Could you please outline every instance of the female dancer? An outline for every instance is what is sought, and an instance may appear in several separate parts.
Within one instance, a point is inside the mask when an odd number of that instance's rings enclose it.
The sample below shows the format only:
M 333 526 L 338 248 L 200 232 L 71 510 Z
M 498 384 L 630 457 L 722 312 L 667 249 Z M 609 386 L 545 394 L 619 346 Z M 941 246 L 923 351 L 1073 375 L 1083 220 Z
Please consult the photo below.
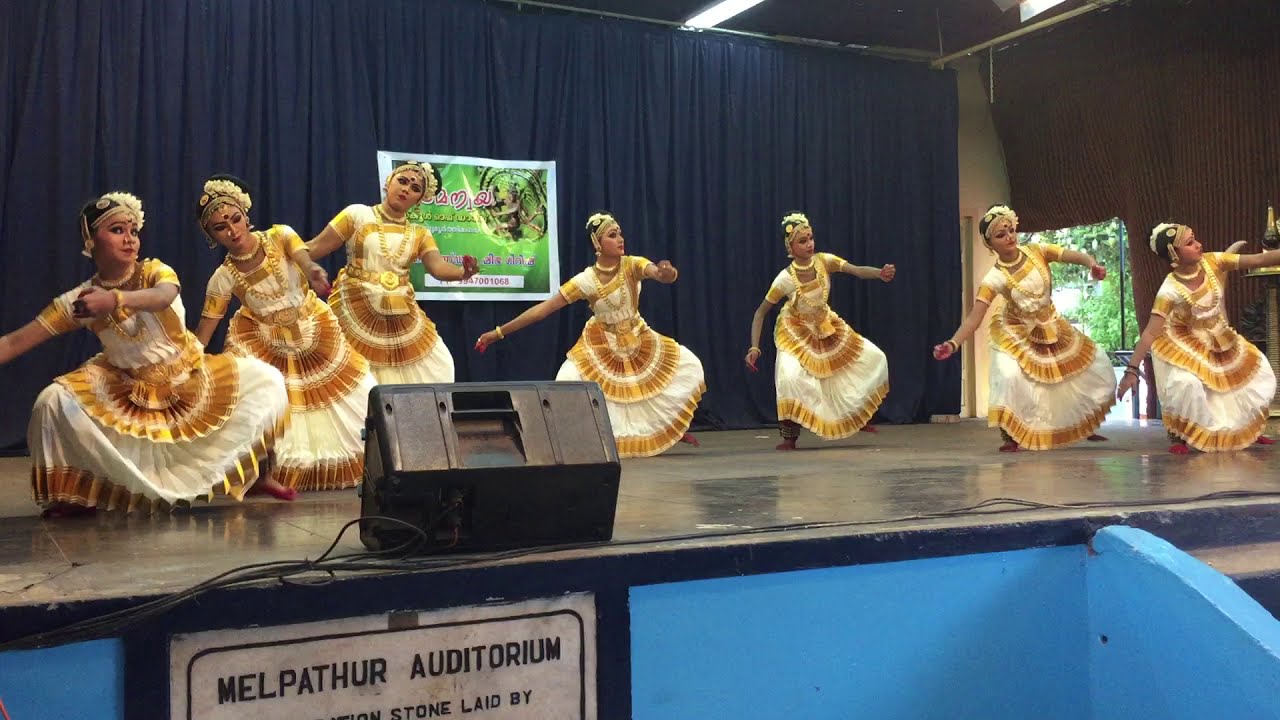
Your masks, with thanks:
M 1097 442 L 1106 439 L 1095 433 L 1115 402 L 1115 374 L 1105 353 L 1058 314 L 1053 302 L 1049 262 L 1065 262 L 1088 267 L 1094 280 L 1103 281 L 1106 269 L 1085 253 L 1046 244 L 1017 245 L 1017 215 L 1006 206 L 992 206 L 980 221 L 979 229 L 989 250 L 998 255 L 997 262 L 982 281 L 972 310 L 951 338 L 933 349 L 934 358 L 945 361 L 976 331 L 997 295 L 1007 299 L 1003 313 L 993 317 L 989 328 L 991 353 L 988 425 L 1000 428 L 1004 442 L 999 451 L 1046 450 L 1086 439 Z
M 801 425 L 827 440 L 845 438 L 862 430 L 876 432 L 868 423 L 889 391 L 887 359 L 882 351 L 847 325 L 827 304 L 831 286 L 830 273 L 846 273 L 862 279 L 878 279 L 889 283 L 897 273 L 894 264 L 877 268 L 852 265 L 832 254 L 816 253 L 812 228 L 806 216 L 796 211 L 782 218 L 782 238 L 792 263 L 778 274 L 754 316 L 751 328 L 751 346 L 745 359 L 748 368 L 755 373 L 760 355 L 759 341 L 765 318 L 779 301 L 786 299 L 776 323 L 774 337 L 778 355 L 775 380 L 781 441 L 776 450 L 795 451 Z
M 586 227 L 598 261 L 565 283 L 557 295 L 532 307 L 514 319 L 482 335 L 475 344 L 479 351 L 579 300 L 589 301 L 593 315 L 558 373 L 556 381 L 590 381 L 599 384 L 606 400 L 617 447 L 620 457 L 645 457 L 660 454 L 680 441 L 699 445 L 687 431 L 705 387 L 702 364 L 688 349 L 648 327 L 638 310 L 641 280 L 650 279 L 669 285 L 679 276 L 676 269 L 665 260 L 655 264 L 645 258 L 625 255 L 625 241 L 616 218 L 604 212 L 591 215 Z
M 359 484 L 363 468 L 363 429 L 369 391 L 376 385 L 367 361 L 350 348 L 328 306 L 316 296 L 328 294 L 326 272 L 312 261 L 301 238 L 288 226 L 278 224 L 263 232 L 251 232 L 248 213 L 253 201 L 242 180 L 226 175 L 218 175 L 205 182 L 197 208 L 197 218 L 212 247 L 221 244 L 226 251 L 224 259 L 209 281 L 197 337 L 207 346 L 234 295 L 242 305 L 231 320 L 226 343 L 227 351 L 237 356 L 257 358 L 273 365 L 285 378 L 290 403 L 291 425 L 275 446 L 275 478 L 288 488 L 298 491 L 345 489 Z
M 430 165 L 409 161 L 397 166 L 388 178 L 382 203 L 373 207 L 357 204 L 346 207 L 319 235 L 307 244 L 312 260 L 319 260 L 345 244 L 349 263 L 338 275 L 329 303 L 350 345 L 368 361 L 379 384 L 454 382 L 454 364 L 450 352 L 439 339 L 434 324 L 416 303 L 408 271 L 414 261 L 421 259 L 427 272 L 440 281 L 464 281 L 479 272 L 476 258 L 464 255 L 462 268 L 451 264 L 442 257 L 428 228 L 409 223 L 406 213 L 425 197 L 433 197 L 439 188 L 439 175 Z
M 104 351 L 46 388 L 36 399 L 27 439 L 33 460 L 32 483 L 35 499 L 55 515 L 86 508 L 154 510 L 223 492 L 240 500 L 253 484 L 280 498 L 291 499 L 290 494 L 259 467 L 288 421 L 288 401 L 281 373 L 259 360 L 207 354 L 185 326 L 178 277 L 159 260 L 139 260 L 139 232 L 144 222 L 141 202 L 132 195 L 113 191 L 87 204 L 79 214 L 84 255 L 92 257 L 98 272 L 88 281 L 54 299 L 30 324 L 0 339 L 0 365 L 54 337 L 84 327 L 97 334 Z
M 1149 319 L 1118 389 L 1118 398 L 1137 387 L 1141 360 L 1151 350 L 1165 428 L 1173 444 L 1169 452 L 1186 455 L 1191 447 L 1206 452 L 1241 449 L 1255 443 L 1270 445 L 1275 441 L 1262 435 L 1276 388 L 1274 370 L 1258 350 L 1230 326 L 1222 303 L 1227 272 L 1280 265 L 1280 249 L 1256 254 L 1204 253 L 1190 226 L 1166 223 L 1155 226 L 1150 236 L 1150 249 L 1173 266 L 1157 293 Z

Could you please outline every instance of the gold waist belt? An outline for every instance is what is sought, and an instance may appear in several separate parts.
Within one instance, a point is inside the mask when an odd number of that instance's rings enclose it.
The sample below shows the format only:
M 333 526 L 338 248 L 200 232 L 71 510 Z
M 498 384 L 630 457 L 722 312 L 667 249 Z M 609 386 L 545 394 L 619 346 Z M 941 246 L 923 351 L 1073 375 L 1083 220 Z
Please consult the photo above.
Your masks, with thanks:
M 821 339 L 826 339 L 835 333 L 836 329 L 831 319 L 832 315 L 828 307 L 824 306 L 810 310 L 797 308 L 793 303 L 791 311 L 792 316 L 804 326 L 812 336 Z
M 130 394 L 130 400 L 136 406 L 152 410 L 159 410 L 168 407 L 173 394 L 173 384 L 180 378 L 186 376 L 201 364 L 203 353 L 194 347 L 188 347 L 172 360 L 123 370 L 134 381 Z
M 306 318 L 310 316 L 309 308 L 305 305 L 302 307 L 288 307 L 277 311 L 261 314 L 257 316 L 260 322 L 267 325 L 278 326 L 291 326 L 296 325 L 299 320 Z
M 613 335 L 618 348 L 622 350 L 632 350 L 640 346 L 639 333 L 648 328 L 646 324 L 641 318 L 630 318 L 617 323 L 609 323 L 601 321 L 596 322 L 607 332 Z
M 359 267 L 348 265 L 345 269 L 347 276 L 366 282 L 379 284 L 388 291 L 410 284 L 409 274 L 390 271 L 375 272 Z

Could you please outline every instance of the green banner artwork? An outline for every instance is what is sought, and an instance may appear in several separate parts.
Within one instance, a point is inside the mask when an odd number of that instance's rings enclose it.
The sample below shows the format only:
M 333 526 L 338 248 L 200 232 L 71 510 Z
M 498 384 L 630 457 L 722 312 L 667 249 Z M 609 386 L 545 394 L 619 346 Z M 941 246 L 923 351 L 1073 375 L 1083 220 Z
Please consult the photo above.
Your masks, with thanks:
M 410 221 L 429 228 L 444 258 L 460 266 L 464 255 L 473 255 L 479 262 L 480 273 L 463 282 L 440 281 L 426 273 L 422 262 L 415 263 L 410 273 L 418 300 L 544 300 L 558 290 L 560 284 L 557 233 L 555 162 L 515 161 L 378 151 L 380 188 L 395 167 L 409 160 L 430 164 L 439 173 L 441 181 L 438 191 L 409 210 Z

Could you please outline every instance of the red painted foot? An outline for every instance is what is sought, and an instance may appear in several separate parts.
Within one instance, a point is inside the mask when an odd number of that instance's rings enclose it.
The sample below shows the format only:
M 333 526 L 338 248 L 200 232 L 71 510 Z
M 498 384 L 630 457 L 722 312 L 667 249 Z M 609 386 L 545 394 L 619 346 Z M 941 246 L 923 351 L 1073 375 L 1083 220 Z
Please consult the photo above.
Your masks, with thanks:
M 786 438 L 774 448 L 779 451 L 793 451 L 797 449 L 795 438 Z
M 689 433 L 685 433 L 680 442 L 683 443 L 689 444 L 696 448 L 700 447 L 700 443 L 695 436 Z
M 1015 441 L 1008 441 L 999 448 L 999 452 L 1006 453 L 1015 453 L 1021 450 L 1020 446 Z
M 261 481 L 254 486 L 253 492 L 265 493 L 279 500 L 287 502 L 291 502 L 295 500 L 299 494 L 296 489 L 286 487 L 274 480 Z
M 1272 445 L 1276 442 L 1274 439 L 1264 436 L 1259 436 L 1257 440 L 1256 439 L 1256 444 L 1263 445 Z
M 1110 439 L 1106 437 L 1096 433 L 1086 437 L 1087 441 L 1094 442 L 1104 442 Z
M 878 433 L 878 428 L 872 425 L 867 425 L 862 428 L 861 432 L 872 433 Z
M 1190 448 L 1184 443 L 1177 443 L 1169 447 L 1169 453 L 1180 455 L 1186 455 L 1190 453 Z

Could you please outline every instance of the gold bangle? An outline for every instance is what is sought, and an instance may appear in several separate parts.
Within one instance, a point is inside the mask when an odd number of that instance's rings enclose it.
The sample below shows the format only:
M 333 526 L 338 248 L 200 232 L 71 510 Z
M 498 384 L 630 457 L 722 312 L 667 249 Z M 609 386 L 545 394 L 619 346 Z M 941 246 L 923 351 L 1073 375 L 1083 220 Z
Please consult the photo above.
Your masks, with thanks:
M 116 309 L 117 311 L 125 309 L 125 301 L 123 291 L 119 289 L 113 289 L 112 292 L 116 302 Z
M 504 334 L 500 326 L 495 326 L 495 332 L 499 340 L 504 339 Z
M 753 346 L 749 348 L 748 352 L 754 351 L 757 352 L 761 352 L 760 348 L 756 347 L 757 346 Z

